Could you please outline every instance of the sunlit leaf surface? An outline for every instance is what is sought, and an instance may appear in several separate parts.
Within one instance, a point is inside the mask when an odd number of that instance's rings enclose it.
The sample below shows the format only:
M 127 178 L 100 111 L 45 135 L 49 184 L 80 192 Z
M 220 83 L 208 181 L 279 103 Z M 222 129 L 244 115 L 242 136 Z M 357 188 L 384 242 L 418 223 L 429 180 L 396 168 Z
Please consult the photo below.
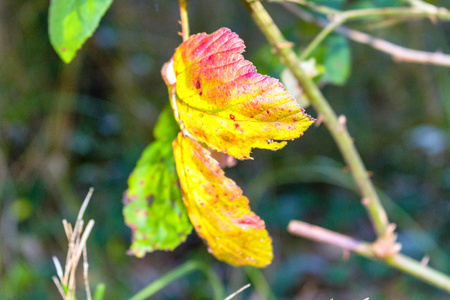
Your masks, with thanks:
M 173 146 L 177 169 L 183 192 L 183 199 L 188 211 L 189 217 L 197 232 L 208 244 L 210 252 L 220 260 L 235 266 L 249 265 L 260 267 L 268 265 L 273 258 L 271 240 L 266 230 L 264 221 L 250 210 L 248 199 L 242 194 L 242 190 L 230 179 L 226 177 L 216 161 L 210 156 L 210 152 L 195 141 L 179 133 L 178 137 L 174 142 Z
M 123 211 L 126 224 L 133 230 L 133 242 L 129 251 L 140 258 L 147 252 L 158 250 L 172 250 L 182 242 L 192 230 L 192 226 L 187 215 L 186 207 L 183 203 L 177 175 L 172 147 L 172 142 L 179 130 L 178 126 L 170 109 L 166 109 L 162 114 L 154 130 L 156 141 L 146 148 L 128 180 L 128 189 L 125 193 L 123 201 L 125 205 Z
M 111 4 L 113 0 L 50 0 L 49 19 L 49 30 L 50 40 L 55 50 L 65 63 L 69 63 L 74 57 L 76 53 L 87 39 L 93 34 L 103 16 Z
M 286 145 L 286 140 L 297 138 L 315 121 L 304 113 L 291 95 L 285 91 L 283 85 L 276 79 L 257 73 L 255 67 L 241 55 L 245 47 L 243 42 L 237 35 L 225 27 L 209 35 L 202 33 L 191 36 L 188 40 L 178 47 L 173 58 L 173 68 L 176 79 L 176 112 L 189 133 L 215 150 L 226 153 L 240 159 L 249 158 L 252 147 L 276 150 Z

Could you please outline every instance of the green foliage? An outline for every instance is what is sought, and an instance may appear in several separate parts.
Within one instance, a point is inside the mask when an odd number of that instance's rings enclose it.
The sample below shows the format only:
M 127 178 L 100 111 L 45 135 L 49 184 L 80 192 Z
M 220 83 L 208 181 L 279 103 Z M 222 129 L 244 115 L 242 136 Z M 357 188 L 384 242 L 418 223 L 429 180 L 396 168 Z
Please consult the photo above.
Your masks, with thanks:
M 81 48 L 84 43 L 94 32 L 98 26 L 101 19 L 111 4 L 113 0 L 75 0 L 71 1 L 61 0 L 53 0 L 50 5 L 49 16 L 49 30 L 50 40 L 56 52 L 65 63 L 70 63 L 75 56 L 76 52 Z
M 341 86 L 345 84 L 349 78 L 351 65 L 351 54 L 349 44 L 347 39 L 341 36 L 337 35 L 330 35 L 326 40 L 323 46 L 326 49 L 324 55 L 323 60 L 323 64 L 326 70 L 324 74 L 321 78 L 321 82 L 329 82 L 335 85 Z
M 202 261 L 196 261 L 192 260 L 187 262 L 184 264 L 167 273 L 153 282 L 136 294 L 129 300 L 142 300 L 147 299 L 164 288 L 166 286 L 181 277 L 185 276 L 194 271 L 202 271 L 207 278 L 212 288 L 214 295 L 213 299 L 217 300 L 224 299 L 224 288 L 220 280 L 217 275 L 211 267 L 206 264 Z
M 123 212 L 126 224 L 133 230 L 133 242 L 129 251 L 140 258 L 147 252 L 158 250 L 172 250 L 185 240 L 192 229 L 181 195 L 181 191 L 179 187 L 172 147 L 172 142 L 180 130 L 174 118 L 170 108 L 163 111 L 154 130 L 155 141 L 145 149 L 134 170 L 128 180 L 128 188 L 124 196 L 124 207 Z
M 104 297 L 105 292 L 106 288 L 106 285 L 102 283 L 98 284 L 95 290 L 94 296 L 93 299 L 96 300 L 102 300 Z

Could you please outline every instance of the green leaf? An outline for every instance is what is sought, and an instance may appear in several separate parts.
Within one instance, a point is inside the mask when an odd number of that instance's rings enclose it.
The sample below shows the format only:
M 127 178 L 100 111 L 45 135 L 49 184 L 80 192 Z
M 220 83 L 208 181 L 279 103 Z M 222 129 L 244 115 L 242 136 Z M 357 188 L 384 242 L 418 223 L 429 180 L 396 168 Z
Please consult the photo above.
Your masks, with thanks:
M 161 113 L 157 122 L 153 130 L 153 135 L 156 140 L 169 140 L 171 142 L 176 138 L 180 128 L 174 117 L 172 108 L 169 104 Z
M 106 288 L 106 285 L 103 283 L 101 283 L 97 285 L 94 295 L 94 300 L 103 300 Z
M 103 16 L 113 1 L 111 0 L 52 0 L 50 4 L 49 15 L 49 30 L 50 40 L 55 50 L 63 61 L 67 63 L 71 62 L 77 51 L 83 44 L 94 32 Z
M 336 85 L 342 85 L 346 83 L 348 79 L 350 74 L 351 62 L 351 54 L 349 45 L 347 39 L 341 36 L 337 35 L 332 35 L 327 38 L 326 43 L 326 50 L 323 63 L 325 67 L 326 72 L 321 79 L 322 82 L 330 82 Z
M 133 239 L 130 252 L 139 257 L 144 256 L 146 252 L 151 252 L 155 250 L 172 250 L 185 240 L 192 229 L 182 198 L 177 176 L 172 146 L 172 142 L 180 130 L 169 107 L 162 113 L 154 130 L 156 140 L 145 149 L 134 170 L 128 180 L 128 189 L 124 195 L 124 207 L 123 212 L 126 224 L 132 229 Z

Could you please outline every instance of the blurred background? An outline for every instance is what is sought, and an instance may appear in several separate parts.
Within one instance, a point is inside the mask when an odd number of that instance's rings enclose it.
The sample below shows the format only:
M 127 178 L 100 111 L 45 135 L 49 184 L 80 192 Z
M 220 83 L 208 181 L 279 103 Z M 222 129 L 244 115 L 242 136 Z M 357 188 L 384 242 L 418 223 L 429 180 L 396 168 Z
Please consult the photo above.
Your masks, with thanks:
M 204 261 L 220 278 L 228 295 L 250 281 L 252 286 L 235 299 L 422 299 L 450 299 L 448 294 L 383 265 L 352 255 L 345 260 L 341 250 L 289 235 L 285 229 L 290 219 L 298 219 L 371 242 L 375 236 L 350 175 L 334 142 L 324 126 L 312 126 L 304 135 L 277 152 L 253 150 L 254 160 L 239 162 L 237 166 L 226 170 L 227 175 L 235 180 L 250 200 L 252 209 L 265 221 L 273 241 L 275 258 L 272 264 L 263 270 L 235 268 L 215 260 L 195 233 L 173 252 L 154 252 L 139 260 L 125 254 L 130 244 L 131 230 L 123 224 L 122 197 L 128 177 L 143 150 L 153 140 L 152 129 L 160 112 L 168 102 L 167 89 L 160 75 L 161 66 L 169 60 L 180 43 L 178 1 L 150 0 L 115 1 L 92 38 L 87 42 L 71 64 L 65 66 L 51 47 L 47 33 L 48 1 L 0 0 L 0 299 L 58 299 L 59 295 L 51 279 L 56 273 L 51 258 L 54 254 L 64 263 L 67 244 L 61 220 L 75 221 L 78 210 L 90 186 L 96 188 L 84 219 L 95 219 L 95 225 L 87 244 L 90 267 L 90 282 L 94 286 L 101 282 L 106 284 L 106 299 L 125 299 L 186 261 L 193 259 Z M 392 58 L 364 45 L 348 41 L 349 78 L 339 86 L 323 83 L 323 92 L 337 113 L 347 116 L 349 130 L 381 196 L 391 221 L 397 224 L 404 253 L 418 260 L 428 254 L 432 266 L 450 275 L 450 73 L 448 68 L 394 62 Z M 239 34 L 248 47 L 244 56 L 255 64 L 259 72 L 279 78 L 283 68 L 240 1 L 191 0 L 188 7 L 191 32 L 212 32 L 221 27 L 228 27 Z M 350 23 L 352 27 L 409 48 L 450 53 L 450 23 L 432 22 L 426 19 L 403 22 L 376 20 Z M 279 4 L 264 4 L 288 39 L 294 42 L 299 53 L 320 30 L 318 26 L 302 21 Z M 152 299 L 211 299 L 213 294 L 207 278 L 199 271 L 178 280 L 155 295 Z M 400 0 L 354 1 L 333 0 L 320 3 L 342 9 L 401 5 Z M 449 7 L 450 2 L 442 0 L 432 4 Z M 308 113 L 317 118 L 315 110 L 307 107 Z M 79 288 L 78 299 L 85 299 L 83 291 Z

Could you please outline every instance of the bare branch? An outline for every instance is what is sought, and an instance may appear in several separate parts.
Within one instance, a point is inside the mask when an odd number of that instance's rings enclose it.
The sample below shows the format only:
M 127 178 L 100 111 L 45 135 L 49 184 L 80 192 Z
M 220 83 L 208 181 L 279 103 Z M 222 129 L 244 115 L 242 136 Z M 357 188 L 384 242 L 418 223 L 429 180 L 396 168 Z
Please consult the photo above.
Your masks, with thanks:
M 381 237 L 373 244 L 357 240 L 345 235 L 338 233 L 313 225 L 301 221 L 293 220 L 288 224 L 288 231 L 293 234 L 298 236 L 307 238 L 311 240 L 336 246 L 346 251 L 351 251 L 369 259 L 377 261 L 381 261 L 386 264 L 418 278 L 450 293 L 450 277 L 428 266 L 428 265 L 401 254 L 397 252 L 399 245 L 393 240 L 386 246 L 385 250 L 390 249 L 394 251 L 387 251 L 380 252 L 378 248 L 380 247 L 379 242 L 393 237 L 392 236 L 395 226 L 390 224 L 385 237 Z M 429 258 L 425 259 L 427 263 Z
M 400 62 L 406 62 L 424 64 L 436 65 L 450 67 L 450 55 L 438 52 L 429 52 L 410 49 L 392 43 L 382 39 L 376 38 L 368 34 L 355 30 L 349 28 L 345 26 L 339 26 L 334 31 L 343 35 L 354 41 L 371 46 L 371 47 L 392 56 L 395 61 Z M 283 6 L 287 8 L 291 12 L 300 18 L 308 22 L 312 22 L 322 27 L 328 26 L 331 22 L 322 18 L 315 17 L 314 15 L 290 3 L 283 3 Z
M 336 246 L 345 250 L 356 251 L 360 248 L 363 243 L 357 240 L 339 233 L 334 232 L 323 228 L 300 221 L 292 220 L 288 226 L 288 231 L 292 234 L 310 239 L 315 241 L 332 245 Z

